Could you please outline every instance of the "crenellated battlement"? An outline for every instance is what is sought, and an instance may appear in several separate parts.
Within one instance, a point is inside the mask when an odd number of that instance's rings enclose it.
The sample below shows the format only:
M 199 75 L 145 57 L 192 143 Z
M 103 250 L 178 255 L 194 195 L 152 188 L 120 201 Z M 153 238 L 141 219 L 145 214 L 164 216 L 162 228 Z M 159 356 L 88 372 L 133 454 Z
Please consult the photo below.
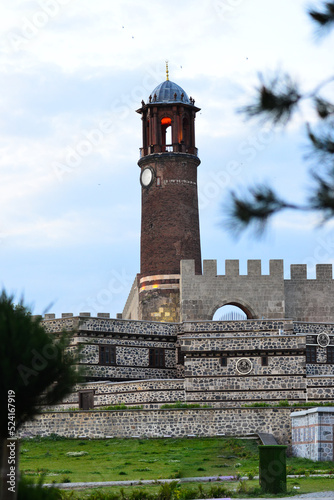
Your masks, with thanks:
M 261 260 L 254 259 L 254 260 L 247 260 L 247 274 L 240 274 L 239 260 L 225 260 L 225 275 L 217 275 L 217 260 L 203 260 L 203 277 L 213 276 L 217 277 L 224 276 L 231 278 L 235 277 L 244 276 L 254 277 L 263 276 L 281 277 L 283 279 L 284 275 L 283 260 L 279 259 L 269 261 L 269 274 L 262 274 L 261 264 Z M 195 274 L 195 268 L 192 260 L 181 261 L 181 269 L 184 274 Z
M 52 313 L 47 313 L 45 314 L 43 319 L 46 320 L 60 319 L 69 318 L 87 318 L 91 317 L 91 313 L 89 312 L 80 312 L 80 313 L 76 315 L 73 313 L 62 313 L 60 318 L 56 318 L 56 314 Z M 96 313 L 98 314 L 94 317 L 109 319 L 110 317 L 110 313 Z
M 225 260 L 225 276 L 231 277 L 240 276 L 239 264 L 239 260 Z M 247 276 L 253 277 L 262 275 L 261 268 L 261 260 L 247 260 Z M 283 266 L 283 260 L 269 260 L 269 276 L 282 276 L 283 278 L 284 273 Z M 217 260 L 203 260 L 203 275 L 217 275 Z
M 332 264 L 316 264 L 316 277 L 315 279 L 323 281 L 326 280 L 333 280 L 333 275 Z M 307 264 L 292 264 L 290 267 L 290 272 L 291 280 L 307 280 Z
M 225 260 L 225 274 L 219 275 L 217 273 L 217 260 L 203 260 L 203 277 L 213 276 L 217 277 L 221 276 L 232 277 L 247 276 L 251 277 L 268 276 L 279 277 L 284 278 L 284 263 L 282 259 L 269 260 L 269 274 L 262 274 L 262 264 L 261 260 L 256 259 L 252 260 L 247 260 L 247 274 L 240 274 L 239 260 Z M 290 264 L 290 280 L 307 280 L 307 264 Z M 332 264 L 316 264 L 316 280 L 333 280 L 333 275 Z M 194 262 L 191 260 L 181 261 L 181 266 L 183 274 L 195 274 Z M 310 278 L 310 281 L 314 282 L 314 278 Z
M 180 293 L 181 297 L 181 320 L 191 320 L 196 319 L 211 320 L 216 310 L 224 305 L 230 304 L 239 306 L 246 313 L 248 318 L 289 318 L 299 321 L 334 321 L 334 304 L 332 299 L 334 295 L 334 285 L 332 264 L 316 264 L 316 277 L 308 279 L 306 264 L 291 264 L 290 269 L 290 278 L 284 279 L 284 264 L 282 259 L 269 260 L 269 274 L 263 274 L 261 260 L 247 260 L 247 274 L 240 274 L 239 260 L 225 260 L 225 274 L 217 275 L 217 260 L 203 260 L 203 275 L 195 274 L 194 260 L 187 260 L 181 261 Z

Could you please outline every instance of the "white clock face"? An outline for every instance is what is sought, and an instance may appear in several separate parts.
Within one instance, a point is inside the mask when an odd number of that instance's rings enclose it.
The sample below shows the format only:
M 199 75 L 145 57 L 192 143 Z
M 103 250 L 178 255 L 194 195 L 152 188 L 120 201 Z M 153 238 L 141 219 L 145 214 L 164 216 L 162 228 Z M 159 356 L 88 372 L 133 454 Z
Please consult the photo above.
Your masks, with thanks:
M 147 187 L 152 183 L 153 179 L 153 172 L 151 168 L 149 167 L 143 170 L 140 177 L 141 184 L 145 187 Z

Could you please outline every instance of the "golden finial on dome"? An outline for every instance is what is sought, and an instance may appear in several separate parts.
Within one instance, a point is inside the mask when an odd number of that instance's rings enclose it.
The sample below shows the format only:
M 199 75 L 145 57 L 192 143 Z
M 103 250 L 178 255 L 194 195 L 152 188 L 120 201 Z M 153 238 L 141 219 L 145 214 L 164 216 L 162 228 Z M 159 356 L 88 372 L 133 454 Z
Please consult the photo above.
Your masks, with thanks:
M 169 73 L 168 64 L 168 60 L 166 60 L 166 79 L 168 82 L 169 78 Z

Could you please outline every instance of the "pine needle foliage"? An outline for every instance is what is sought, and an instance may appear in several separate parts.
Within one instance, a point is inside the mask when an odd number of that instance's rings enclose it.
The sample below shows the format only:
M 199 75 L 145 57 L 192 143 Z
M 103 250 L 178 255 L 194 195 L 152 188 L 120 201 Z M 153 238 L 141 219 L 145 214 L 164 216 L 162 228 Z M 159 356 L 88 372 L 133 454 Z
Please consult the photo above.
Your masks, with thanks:
M 229 194 L 228 201 L 224 208 L 225 218 L 222 224 L 237 236 L 247 228 L 252 228 L 257 236 L 262 234 L 272 216 L 287 209 L 313 212 L 319 214 L 323 223 L 334 217 L 334 102 L 323 97 L 322 92 L 325 87 L 328 92 L 329 85 L 334 82 L 334 75 L 321 82 L 311 91 L 302 93 L 289 74 L 279 73 L 266 81 L 262 74 L 259 75 L 260 84 L 256 90 L 255 101 L 239 110 L 248 118 L 256 118 L 263 122 L 269 122 L 274 126 L 284 126 L 291 120 L 298 109 L 302 101 L 308 101 L 312 103 L 318 122 L 312 125 L 305 123 L 306 135 L 309 146 L 309 158 L 313 158 L 315 165 L 310 171 L 312 187 L 303 205 L 293 203 L 278 194 L 270 186 L 261 184 L 248 188 L 246 192 L 237 192 L 233 189 Z M 322 3 L 319 8 L 309 9 L 308 14 L 322 34 L 334 27 L 334 1 Z
M 75 383 L 79 381 L 80 375 L 75 366 L 78 360 L 78 353 L 69 349 L 70 337 L 65 331 L 58 336 L 47 333 L 41 323 L 41 317 L 33 317 L 22 301 L 15 306 L 13 297 L 2 291 L 0 298 L 0 375 L 1 381 L 0 402 L 1 408 L 6 409 L 8 405 L 9 396 L 15 398 L 15 426 L 17 431 L 22 424 L 33 417 L 41 411 L 41 405 L 51 405 L 57 403 L 70 393 Z M 0 414 L 0 438 L 5 439 L 8 435 L 8 412 L 4 410 Z

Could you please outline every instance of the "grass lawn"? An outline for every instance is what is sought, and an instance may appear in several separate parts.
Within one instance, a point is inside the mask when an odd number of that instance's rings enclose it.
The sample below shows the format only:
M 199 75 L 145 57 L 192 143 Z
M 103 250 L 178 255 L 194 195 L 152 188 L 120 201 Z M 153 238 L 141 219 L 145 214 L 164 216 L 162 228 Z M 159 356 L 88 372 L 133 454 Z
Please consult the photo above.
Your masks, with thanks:
M 247 440 L 227 438 L 137 439 L 81 440 L 54 438 L 38 438 L 21 441 L 20 469 L 27 478 L 37 479 L 41 474 L 45 475 L 44 482 L 85 482 L 160 479 L 206 476 L 258 476 L 258 443 L 255 439 Z M 296 474 L 333 473 L 333 478 L 304 478 L 288 479 L 288 489 L 291 495 L 319 491 L 334 490 L 334 462 L 313 462 L 307 459 L 287 458 L 287 474 Z M 248 497 L 246 490 L 256 496 L 261 496 L 257 479 L 243 482 L 227 483 L 220 482 L 203 484 L 193 483 L 178 485 L 176 490 L 178 499 L 189 498 L 205 498 L 210 492 L 214 485 L 219 486 L 214 496 L 224 497 L 223 489 L 229 490 L 227 496 L 238 498 Z M 119 486 L 99 489 L 97 495 L 106 491 L 110 494 L 119 494 L 123 500 L 131 495 L 145 497 L 144 492 L 157 493 L 160 485 L 141 485 L 130 488 L 125 487 L 122 494 Z M 64 498 L 70 497 L 74 499 L 99 498 L 99 496 L 91 497 L 92 489 L 78 492 L 64 493 Z
M 218 438 L 151 439 L 118 439 L 98 440 L 44 439 L 21 440 L 20 469 L 26 476 L 37 476 L 45 473 L 45 482 L 76 482 L 133 480 L 190 477 L 220 475 L 232 475 L 250 473 L 257 474 L 258 461 L 257 446 L 257 440 L 241 440 Z

